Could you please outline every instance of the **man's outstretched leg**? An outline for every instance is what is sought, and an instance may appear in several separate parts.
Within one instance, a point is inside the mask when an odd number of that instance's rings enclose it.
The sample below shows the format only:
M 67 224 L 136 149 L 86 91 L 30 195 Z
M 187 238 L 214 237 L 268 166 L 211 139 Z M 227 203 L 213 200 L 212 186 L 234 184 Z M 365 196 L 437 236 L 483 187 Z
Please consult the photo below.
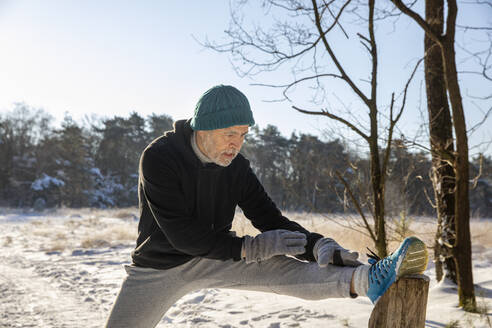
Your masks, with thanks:
M 336 297 L 348 297 L 353 272 L 355 268 L 332 266 L 321 268 L 314 262 L 308 263 L 284 256 L 275 256 L 269 260 L 258 263 L 247 263 L 243 261 L 223 261 L 201 258 L 196 258 L 187 263 L 168 270 L 161 270 L 131 266 L 126 266 L 127 276 L 124 281 L 114 304 L 107 322 L 107 327 L 116 328 L 128 327 L 137 328 L 150 328 L 156 326 L 171 306 L 182 297 L 191 291 L 207 288 L 226 288 L 258 291 L 292 296 L 310 300 L 317 300 Z
M 342 297 L 368 296 L 374 304 L 396 280 L 405 275 L 422 273 L 426 268 L 428 260 L 427 250 L 424 243 L 416 237 L 410 237 L 405 239 L 394 253 L 386 258 L 377 260 L 371 259 L 371 264 L 356 267 L 329 265 L 321 267 L 315 262 L 306 263 L 284 256 L 277 256 L 264 262 L 247 264 L 243 262 L 228 261 L 224 262 L 204 259 L 200 259 L 194 265 L 189 267 L 189 272 L 185 273 L 183 278 L 203 282 L 199 285 L 214 288 L 228 288 L 263 291 L 296 297 L 309 300 L 317 300 Z

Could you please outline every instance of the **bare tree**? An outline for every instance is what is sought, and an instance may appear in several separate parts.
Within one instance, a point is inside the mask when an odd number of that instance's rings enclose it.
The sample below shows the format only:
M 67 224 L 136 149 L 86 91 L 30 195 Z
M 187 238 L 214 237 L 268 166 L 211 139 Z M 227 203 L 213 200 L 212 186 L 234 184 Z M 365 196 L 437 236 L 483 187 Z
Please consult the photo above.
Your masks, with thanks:
M 437 280 L 441 280 L 443 276 L 457 284 L 456 267 L 452 252 L 452 246 L 455 242 L 455 197 L 454 193 L 455 187 L 455 174 L 453 166 L 454 147 L 451 116 L 447 98 L 442 54 L 438 44 L 425 34 L 425 73 L 430 143 L 432 158 L 432 165 L 431 180 L 433 184 L 438 223 L 434 247 L 434 253 L 436 276 Z M 441 35 L 444 28 L 444 0 L 439 0 L 426 1 L 426 20 L 435 35 Z
M 401 117 L 406 104 L 407 90 L 421 60 L 417 62 L 400 95 L 401 103 L 397 106 L 394 92 L 384 112 L 378 102 L 378 51 L 375 32 L 375 0 L 364 1 L 363 7 L 359 2 L 350 7 L 352 1 L 303 1 L 291 0 L 287 1 L 265 0 L 264 4 L 266 8 L 283 10 L 290 18 L 284 22 L 277 21 L 268 32 L 258 28 L 251 32 L 246 29 L 238 16 L 237 10 L 231 13 L 232 25 L 226 32 L 231 42 L 221 44 L 205 42 L 205 46 L 214 50 L 232 54 L 237 72 L 244 76 L 253 76 L 262 72 L 274 71 L 284 64 L 291 64 L 294 75 L 293 82 L 286 84 L 257 84 L 263 86 L 283 89 L 284 100 L 290 100 L 289 93 L 294 88 L 314 82 L 315 98 L 319 93 L 323 93 L 325 80 L 334 79 L 354 93 L 365 107 L 366 125 L 360 122 L 361 113 L 349 112 L 343 115 L 328 109 L 310 110 L 293 105 L 294 109 L 304 114 L 325 116 L 350 129 L 366 143 L 369 149 L 372 202 L 368 210 L 374 217 L 374 226 L 366 219 L 360 206 L 356 205 L 363 219 L 365 227 L 373 240 L 379 256 L 387 256 L 387 239 L 385 227 L 385 186 L 395 126 Z M 347 32 L 343 27 L 340 19 L 344 13 L 355 13 L 357 17 L 363 17 L 362 21 L 366 29 L 366 33 L 357 33 L 358 39 L 369 55 L 370 61 L 369 72 L 369 80 L 362 80 L 362 85 L 346 68 L 351 66 L 344 62 L 344 58 L 335 52 L 334 45 L 328 36 L 335 28 L 347 36 Z M 388 121 L 385 127 L 385 135 L 381 135 L 381 117 L 386 117 Z M 299 63 L 305 62 L 308 55 L 312 55 L 310 66 L 299 68 Z M 363 61 L 367 57 L 363 57 L 358 61 Z M 240 1 L 241 5 L 248 1 Z M 354 196 L 352 200 L 357 203 Z
M 456 150 L 451 159 L 455 174 L 455 202 L 454 209 L 456 238 L 451 246 L 457 269 L 459 303 L 466 311 L 476 311 L 475 293 L 474 292 L 471 253 L 469 194 L 469 158 L 468 139 L 461 92 L 458 78 L 455 49 L 456 20 L 458 8 L 455 0 L 446 0 L 447 13 L 445 33 L 439 34 L 416 12 L 400 0 L 391 0 L 399 10 L 414 20 L 424 31 L 427 36 L 438 45 L 442 56 L 446 89 L 451 104 L 453 125 L 456 139 Z M 431 2 L 436 0 L 425 0 Z

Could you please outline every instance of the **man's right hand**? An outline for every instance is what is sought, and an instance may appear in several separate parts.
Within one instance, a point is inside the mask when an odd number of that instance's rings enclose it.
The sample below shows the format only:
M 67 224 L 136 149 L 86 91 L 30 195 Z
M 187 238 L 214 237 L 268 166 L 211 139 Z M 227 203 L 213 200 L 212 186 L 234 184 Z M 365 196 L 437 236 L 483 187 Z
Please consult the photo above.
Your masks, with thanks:
M 246 263 L 258 262 L 266 260 L 277 255 L 295 255 L 304 253 L 307 242 L 306 235 L 304 233 L 278 229 L 280 230 L 273 230 L 264 232 L 254 237 L 248 236 L 244 236 L 243 246 Z

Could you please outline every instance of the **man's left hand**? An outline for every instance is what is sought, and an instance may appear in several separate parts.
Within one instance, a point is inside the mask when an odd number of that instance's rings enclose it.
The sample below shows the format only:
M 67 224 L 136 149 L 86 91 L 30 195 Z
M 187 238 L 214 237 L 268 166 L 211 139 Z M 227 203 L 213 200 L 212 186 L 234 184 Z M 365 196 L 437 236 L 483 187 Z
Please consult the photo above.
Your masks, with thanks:
M 334 240 L 330 238 L 321 238 L 315 243 L 313 250 L 313 254 L 317 262 L 320 267 L 325 267 L 329 264 L 337 265 L 342 266 L 358 266 L 363 264 L 358 261 L 358 253 L 353 251 L 348 250 L 342 247 Z

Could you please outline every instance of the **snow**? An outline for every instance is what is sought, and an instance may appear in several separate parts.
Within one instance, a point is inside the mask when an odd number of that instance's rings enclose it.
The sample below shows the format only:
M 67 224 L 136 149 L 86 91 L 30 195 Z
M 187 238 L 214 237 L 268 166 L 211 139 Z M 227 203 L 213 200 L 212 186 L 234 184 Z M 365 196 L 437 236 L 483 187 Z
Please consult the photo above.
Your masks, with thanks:
M 0 210 L 0 300 L 0 327 L 81 327 L 102 327 L 107 317 L 125 274 L 123 265 L 129 263 L 130 253 L 135 243 L 137 221 L 132 213 L 108 211 L 53 213 L 34 213 L 8 212 Z M 346 299 L 329 299 L 321 301 L 307 301 L 286 296 L 256 292 L 221 289 L 197 290 L 185 296 L 170 309 L 157 327 L 266 327 L 366 327 L 373 307 L 368 298 Z M 492 299 L 492 246 L 474 245 L 474 276 L 478 303 L 489 315 L 469 314 L 457 307 L 458 298 L 455 286 L 447 281 L 436 283 L 432 263 L 426 272 L 431 279 L 427 313 L 426 327 L 444 327 L 455 320 L 459 321 L 460 327 L 490 327 Z
M 124 191 L 125 189 L 123 185 L 117 182 L 117 177 L 111 176 L 111 174 L 104 176 L 98 168 L 91 168 L 90 171 L 94 184 L 95 188 L 89 191 L 85 191 L 90 197 L 90 205 L 92 206 L 101 208 L 112 207 L 114 206 L 116 202 L 114 198 L 120 192 Z
M 95 168 L 92 168 L 89 170 L 91 174 L 92 172 L 92 174 L 97 176 L 101 178 L 102 178 L 102 175 L 99 168 L 93 167 Z
M 44 173 L 43 173 L 41 177 L 41 178 L 35 180 L 31 185 L 32 190 L 40 191 L 48 188 L 52 185 L 56 186 L 60 186 L 60 187 L 65 185 L 65 182 L 59 179 L 50 176 Z

